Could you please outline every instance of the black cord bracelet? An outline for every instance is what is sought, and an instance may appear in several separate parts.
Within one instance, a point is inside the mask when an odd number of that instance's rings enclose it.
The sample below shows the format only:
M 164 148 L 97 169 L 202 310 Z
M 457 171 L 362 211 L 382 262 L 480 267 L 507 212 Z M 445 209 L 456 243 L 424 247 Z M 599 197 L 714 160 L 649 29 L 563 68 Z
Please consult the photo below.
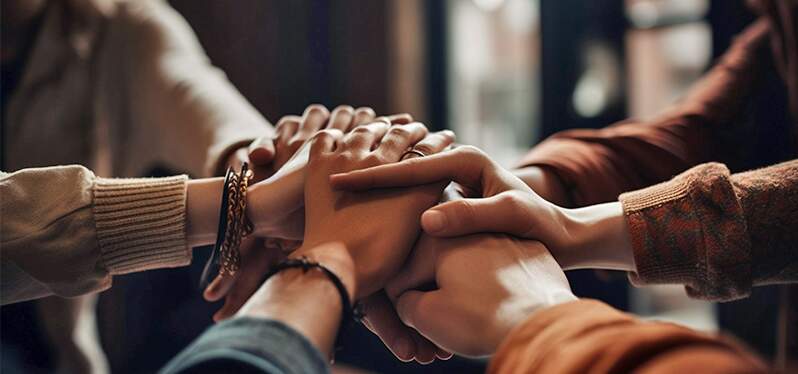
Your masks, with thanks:
M 316 269 L 322 272 L 335 286 L 341 298 L 342 310 L 342 316 L 336 340 L 336 350 L 340 350 L 340 345 L 341 337 L 351 324 L 353 322 L 360 322 L 364 314 L 359 303 L 352 304 L 346 288 L 340 278 L 327 267 L 304 256 L 297 258 L 289 258 L 279 263 L 274 267 L 264 276 L 262 284 L 276 274 L 284 270 L 295 268 L 300 268 L 305 273 L 312 269 Z M 334 362 L 334 354 L 332 359 Z

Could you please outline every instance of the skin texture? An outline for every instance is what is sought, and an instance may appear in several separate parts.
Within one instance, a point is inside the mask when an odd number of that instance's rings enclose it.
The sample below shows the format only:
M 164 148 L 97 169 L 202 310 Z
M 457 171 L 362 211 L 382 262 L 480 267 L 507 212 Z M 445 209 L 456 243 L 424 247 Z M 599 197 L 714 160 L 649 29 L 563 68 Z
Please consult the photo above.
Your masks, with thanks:
M 419 124 L 391 127 L 382 121 L 360 127 L 346 136 L 339 130 L 325 130 L 316 134 L 311 142 L 310 157 L 305 186 L 305 231 L 303 244 L 292 256 L 303 256 L 325 264 L 340 277 L 355 300 L 360 300 L 382 289 L 390 274 L 395 273 L 401 266 L 420 231 L 417 221 L 422 211 L 437 202 L 444 184 L 431 184 L 408 189 L 375 191 L 355 194 L 333 191 L 329 184 L 329 174 L 399 161 L 406 149 L 425 138 L 427 130 Z M 239 314 L 280 320 L 294 327 L 310 339 L 322 352 L 329 353 L 337 329 L 340 316 L 340 303 L 331 293 L 329 281 L 317 276 L 306 276 L 295 273 L 287 272 L 266 282 L 244 306 Z M 312 303 L 314 311 L 309 316 L 304 314 Z M 437 134 L 441 138 L 451 140 L 447 134 Z M 385 211 L 392 212 L 386 220 Z
M 204 293 L 204 299 L 213 302 L 225 298 L 225 303 L 212 317 L 217 321 L 231 317 L 260 286 L 262 275 L 299 245 L 302 238 L 304 226 L 304 205 L 303 200 L 304 168 L 307 163 L 308 139 L 320 129 L 337 129 L 343 131 L 350 131 L 357 127 L 373 121 L 379 121 L 394 124 L 407 124 L 413 121 L 409 114 L 398 114 L 376 118 L 373 109 L 366 107 L 356 108 L 346 105 L 339 106 L 330 112 L 325 106 L 314 104 L 307 107 L 301 116 L 287 115 L 278 121 L 274 135 L 265 136 L 255 140 L 246 148 L 241 149 L 231 155 L 230 164 L 237 169 L 245 161 L 249 160 L 254 168 L 256 185 L 251 188 L 248 215 L 256 227 L 256 234 L 243 240 L 240 249 L 242 257 L 242 269 L 234 275 L 219 276 L 210 283 Z
M 386 288 L 403 322 L 414 328 L 431 341 L 449 351 L 471 357 L 487 356 L 493 353 L 511 330 L 537 310 L 560 303 L 575 300 L 564 274 L 555 260 L 540 242 L 518 239 L 498 234 L 479 234 L 452 238 L 438 238 L 423 235 L 406 265 L 393 279 Z M 435 284 L 434 289 L 418 290 L 431 283 Z
M 547 246 L 563 268 L 574 269 L 583 267 L 628 270 L 635 269 L 628 232 L 620 204 L 616 202 L 577 209 L 565 209 L 542 198 L 519 179 L 493 161 L 480 150 L 467 146 L 429 157 L 331 176 L 331 182 L 335 188 L 349 190 L 365 190 L 375 188 L 400 187 L 418 185 L 440 181 L 452 181 L 458 183 L 468 198 L 444 203 L 426 211 L 421 218 L 422 227 L 427 234 L 440 237 L 450 237 L 483 232 L 505 233 L 524 238 L 539 240 Z

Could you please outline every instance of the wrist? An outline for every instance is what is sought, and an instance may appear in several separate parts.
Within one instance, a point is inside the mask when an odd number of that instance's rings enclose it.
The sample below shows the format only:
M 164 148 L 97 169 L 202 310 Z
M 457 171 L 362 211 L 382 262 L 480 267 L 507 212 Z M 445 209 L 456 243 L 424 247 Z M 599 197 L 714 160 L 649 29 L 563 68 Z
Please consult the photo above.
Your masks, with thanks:
M 279 321 L 291 327 L 305 337 L 326 356 L 331 352 L 340 323 L 342 312 L 342 301 L 338 290 L 325 274 L 319 271 L 305 271 L 301 268 L 290 268 L 279 272 L 268 279 L 237 313 L 239 317 L 244 316 Z
M 635 269 L 631 244 L 623 210 L 620 202 L 612 202 L 575 209 L 563 209 L 568 234 L 568 243 L 558 258 L 564 269 L 596 268 L 631 271 Z
M 320 244 L 304 244 L 291 254 L 291 258 L 305 257 L 324 266 L 337 276 L 347 290 L 349 298 L 352 302 L 356 301 L 357 289 L 357 282 L 354 261 L 344 243 L 340 242 L 329 242 Z

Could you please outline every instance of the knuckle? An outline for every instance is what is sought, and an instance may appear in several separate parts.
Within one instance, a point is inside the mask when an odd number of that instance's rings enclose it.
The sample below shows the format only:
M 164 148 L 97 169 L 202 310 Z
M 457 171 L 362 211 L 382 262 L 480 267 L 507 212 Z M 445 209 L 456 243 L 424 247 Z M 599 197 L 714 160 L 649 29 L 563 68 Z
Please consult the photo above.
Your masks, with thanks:
M 412 136 L 412 132 L 411 129 L 409 129 L 403 126 L 399 125 L 394 125 L 393 127 L 392 125 L 388 131 L 388 134 L 395 137 L 404 138 L 408 138 Z
M 459 204 L 458 203 L 458 208 L 459 212 L 457 214 L 463 221 L 468 222 L 472 222 L 476 215 L 476 209 L 470 201 L 464 200 Z
M 510 191 L 512 192 L 507 192 L 497 195 L 497 204 L 504 207 L 512 209 L 520 207 L 523 203 L 522 198 L 518 193 L 514 193 L 514 191 Z
M 368 126 L 357 126 L 352 132 L 356 134 L 366 134 L 374 131 L 374 129 L 372 127 Z
M 429 155 L 435 152 L 435 148 L 434 150 L 431 144 L 424 142 L 426 143 L 418 143 L 412 148 L 426 155 Z
M 376 116 L 376 112 L 370 107 L 360 107 L 356 109 L 355 113 L 358 115 L 368 115 L 373 117 Z
M 376 165 L 381 165 L 387 163 L 387 159 L 381 154 L 377 152 L 373 152 L 371 153 L 365 157 L 364 162 L 365 164 L 373 166 Z
M 310 114 L 320 113 L 324 113 L 328 112 L 328 109 L 324 106 L 320 104 L 311 104 L 306 108 L 305 113 Z
M 468 145 L 457 148 L 464 158 L 471 162 L 483 162 L 487 157 L 484 152 L 480 149 L 471 145 Z
M 277 128 L 283 127 L 289 124 L 299 124 L 302 118 L 297 116 L 291 115 L 287 116 L 285 116 L 280 119 L 277 124 Z
M 334 112 L 343 112 L 354 113 L 354 109 L 352 106 L 348 105 L 338 105 L 334 110 Z
M 337 135 L 334 130 L 321 130 L 312 136 L 312 140 L 314 143 L 320 141 L 330 138 L 332 139 L 336 138 Z M 300 147 L 302 143 L 305 143 L 300 139 L 295 139 L 289 142 L 289 146 L 292 146 L 297 143 Z

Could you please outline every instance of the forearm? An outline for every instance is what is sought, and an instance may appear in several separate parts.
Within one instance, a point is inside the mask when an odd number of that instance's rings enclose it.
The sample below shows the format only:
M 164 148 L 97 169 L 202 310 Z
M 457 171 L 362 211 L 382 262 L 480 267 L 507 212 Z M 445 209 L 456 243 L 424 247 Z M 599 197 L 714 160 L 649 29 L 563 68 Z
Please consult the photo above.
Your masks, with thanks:
M 280 272 L 267 281 L 240 310 L 237 316 L 260 318 L 279 321 L 289 326 L 303 335 L 323 354 L 328 357 L 332 351 L 341 320 L 342 312 L 341 296 L 331 280 L 324 274 L 316 270 L 289 269 Z M 312 260 L 321 263 L 339 277 L 349 293 L 350 300 L 354 300 L 356 290 L 353 265 L 344 247 L 339 243 L 328 243 L 310 248 L 302 247 L 295 252 L 307 256 Z
M 622 206 L 619 202 L 615 202 L 574 209 L 562 209 L 568 226 L 567 231 L 570 235 L 569 245 L 554 256 L 565 270 L 585 268 L 593 268 L 631 271 L 635 271 L 634 255 Z
M 224 178 L 208 178 L 188 181 L 187 185 L 186 200 L 186 237 L 188 245 L 192 248 L 201 246 L 214 244 L 218 229 L 219 215 L 219 211 L 221 204 L 221 199 L 224 182 Z

